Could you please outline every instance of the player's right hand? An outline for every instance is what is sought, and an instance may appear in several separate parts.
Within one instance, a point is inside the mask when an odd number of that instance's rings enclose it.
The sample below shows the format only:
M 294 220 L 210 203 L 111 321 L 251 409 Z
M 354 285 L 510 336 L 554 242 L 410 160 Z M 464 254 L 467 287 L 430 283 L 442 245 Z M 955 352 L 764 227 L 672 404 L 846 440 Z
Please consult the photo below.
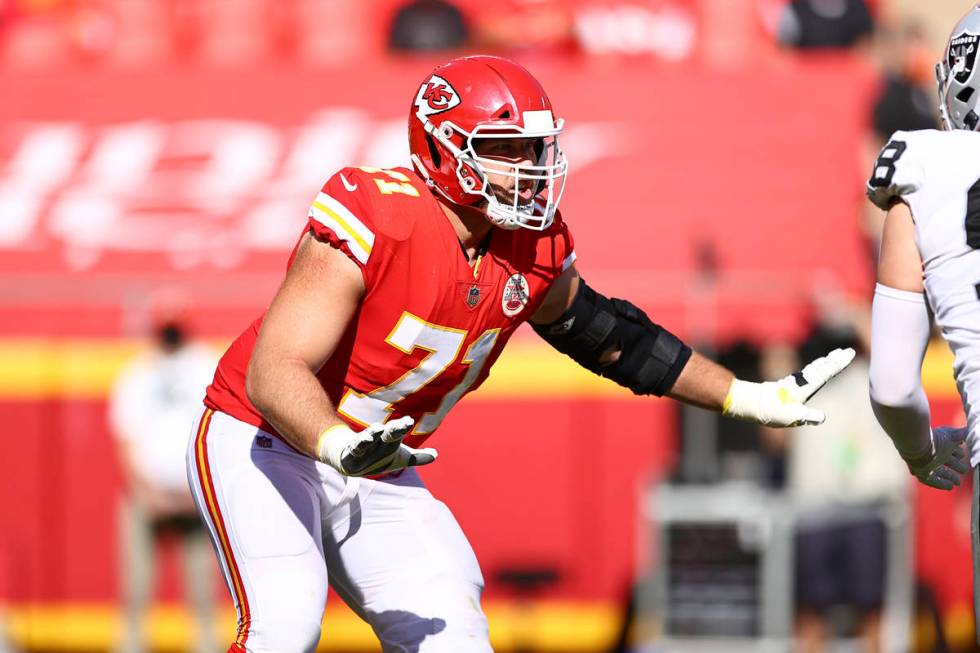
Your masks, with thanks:
M 961 476 L 971 469 L 964 446 L 968 433 L 968 428 L 940 427 L 933 430 L 931 435 L 932 445 L 930 451 L 914 458 L 906 458 L 905 460 L 911 472 L 922 484 L 939 489 L 949 490 L 961 484 Z
M 344 475 L 353 476 L 367 476 L 397 471 L 408 467 L 429 464 L 437 458 L 437 451 L 431 448 L 415 449 L 402 443 L 403 438 L 409 433 L 414 425 L 414 421 L 409 415 L 388 422 L 371 424 L 360 432 L 355 432 L 344 424 L 335 425 L 325 430 L 320 436 L 317 448 L 318 458 Z

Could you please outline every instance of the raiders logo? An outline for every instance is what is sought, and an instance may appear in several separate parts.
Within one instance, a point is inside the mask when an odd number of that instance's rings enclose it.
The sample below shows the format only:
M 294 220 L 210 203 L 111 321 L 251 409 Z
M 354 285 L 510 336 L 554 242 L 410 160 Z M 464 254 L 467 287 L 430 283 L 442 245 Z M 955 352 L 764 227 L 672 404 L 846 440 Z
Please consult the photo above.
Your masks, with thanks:
M 529 298 L 529 286 L 525 277 L 519 273 L 515 273 L 509 277 L 504 286 L 502 297 L 502 308 L 503 312 L 506 316 L 511 317 L 519 313 L 527 305 Z
M 459 105 L 461 101 L 459 95 L 451 85 L 444 79 L 436 75 L 432 75 L 427 81 L 422 84 L 417 94 L 414 105 L 416 109 L 416 115 L 421 121 L 431 115 L 445 111 Z
M 966 83 L 972 75 L 976 60 L 978 45 L 980 41 L 980 35 L 964 32 L 955 36 L 951 39 L 947 56 L 947 62 L 950 72 L 958 83 Z

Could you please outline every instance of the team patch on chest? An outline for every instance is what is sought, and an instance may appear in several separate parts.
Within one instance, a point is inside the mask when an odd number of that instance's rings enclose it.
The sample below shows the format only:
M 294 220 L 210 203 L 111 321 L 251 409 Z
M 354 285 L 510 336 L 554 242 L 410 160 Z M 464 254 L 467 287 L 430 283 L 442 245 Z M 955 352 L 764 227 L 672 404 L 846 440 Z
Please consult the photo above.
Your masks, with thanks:
M 508 278 L 504 285 L 501 301 L 503 313 L 509 318 L 521 312 L 527 304 L 529 300 L 529 285 L 525 277 L 519 273 L 515 273 Z
M 490 294 L 492 287 L 488 284 L 484 284 L 473 282 L 457 282 L 457 295 L 461 297 L 468 309 L 475 310 L 480 303 Z

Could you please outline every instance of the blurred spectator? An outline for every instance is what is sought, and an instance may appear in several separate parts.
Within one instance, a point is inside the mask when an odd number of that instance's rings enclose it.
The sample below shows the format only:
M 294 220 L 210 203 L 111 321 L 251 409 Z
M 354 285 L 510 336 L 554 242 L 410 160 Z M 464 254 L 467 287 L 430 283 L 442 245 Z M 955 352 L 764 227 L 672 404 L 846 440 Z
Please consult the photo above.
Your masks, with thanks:
M 899 29 L 883 27 L 877 35 L 876 55 L 883 79 L 881 88 L 874 101 L 871 110 L 871 129 L 863 156 L 862 175 L 867 175 L 880 151 L 894 132 L 939 128 L 933 57 L 923 28 L 917 23 L 910 23 Z M 861 202 L 862 227 L 871 255 L 869 260 L 876 265 L 884 213 L 869 202 Z
M 726 418 L 708 413 L 716 440 L 717 463 L 708 476 L 697 480 L 701 482 L 746 481 L 768 487 L 780 484 L 781 471 L 778 467 L 779 461 L 767 455 L 767 451 L 760 451 L 760 437 L 758 425 Z M 738 378 L 757 382 L 764 381 L 759 375 L 760 350 L 756 344 L 748 341 L 737 341 L 719 350 L 716 357 L 717 361 L 732 370 Z M 687 453 L 687 442 L 682 442 L 682 453 Z M 708 422 L 699 427 L 705 433 Z M 687 432 L 686 438 L 693 437 L 693 433 Z M 682 422 L 686 427 L 687 422 L 685 417 Z M 695 347 L 700 351 L 705 347 Z
M 905 500 L 908 472 L 886 434 L 882 432 L 875 419 L 867 397 L 868 361 L 867 354 L 868 310 L 828 295 L 818 300 L 819 324 L 798 355 L 791 347 L 769 347 L 763 354 L 763 376 L 779 376 L 798 368 L 798 363 L 837 347 L 855 347 L 858 351 L 857 359 L 816 397 L 812 403 L 832 416 L 825 425 L 785 430 L 764 429 L 764 436 L 770 443 L 787 449 L 787 487 L 797 507 L 796 595 L 797 599 L 796 637 L 799 650 L 805 653 L 827 650 L 834 629 L 830 617 L 836 607 L 847 607 L 855 614 L 863 651 L 881 651 L 881 612 L 885 591 L 886 530 L 882 510 Z
M 147 650 L 142 626 L 154 595 L 157 545 L 166 538 L 179 541 L 183 550 L 184 588 L 190 612 L 198 622 L 195 651 L 206 653 L 218 651 L 212 630 L 213 562 L 208 536 L 198 518 L 187 483 L 184 459 L 190 428 L 217 363 L 216 355 L 206 347 L 189 342 L 186 327 L 186 304 L 174 293 L 162 293 L 153 299 L 153 348 L 130 362 L 115 383 L 110 396 L 110 421 L 117 443 L 127 489 L 121 512 L 121 593 L 125 611 L 124 630 L 119 649 L 123 653 L 137 653 Z
M 783 10 L 779 21 L 778 38 L 782 44 L 802 50 L 817 49 L 850 48 L 866 42 L 873 32 L 872 17 L 864 0 L 792 0 Z
M 899 30 L 883 29 L 880 33 L 880 47 L 884 79 L 882 88 L 875 101 L 872 112 L 872 124 L 878 150 L 896 130 L 934 129 L 938 127 L 937 104 L 934 71 L 934 62 L 921 26 L 910 24 Z
M 388 48 L 395 51 L 440 51 L 460 48 L 468 42 L 469 36 L 468 23 L 459 7 L 445 0 L 411 0 L 396 11 L 389 30 L 388 39 Z
M 877 4 L 880 5 L 882 17 L 896 24 L 915 23 L 922 26 L 929 52 L 933 53 L 934 59 L 938 60 L 946 45 L 951 26 L 956 24 L 971 4 L 970 0 L 943 0 L 928 2 L 920 0 L 877 0 Z

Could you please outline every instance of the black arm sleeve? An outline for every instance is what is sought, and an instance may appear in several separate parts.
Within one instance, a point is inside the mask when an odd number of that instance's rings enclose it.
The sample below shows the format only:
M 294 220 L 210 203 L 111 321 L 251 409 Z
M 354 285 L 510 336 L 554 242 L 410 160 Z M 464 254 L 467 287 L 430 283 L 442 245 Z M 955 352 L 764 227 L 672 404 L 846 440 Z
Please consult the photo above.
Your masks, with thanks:
M 555 321 L 549 324 L 531 324 L 535 331 L 548 343 L 594 373 L 609 379 L 639 395 L 653 394 L 661 396 L 670 390 L 693 351 L 675 336 L 650 320 L 644 312 L 626 300 L 606 297 L 596 292 L 580 279 L 578 291 L 569 308 Z M 621 351 L 618 361 L 603 365 L 598 361 L 604 352 L 618 346 Z

